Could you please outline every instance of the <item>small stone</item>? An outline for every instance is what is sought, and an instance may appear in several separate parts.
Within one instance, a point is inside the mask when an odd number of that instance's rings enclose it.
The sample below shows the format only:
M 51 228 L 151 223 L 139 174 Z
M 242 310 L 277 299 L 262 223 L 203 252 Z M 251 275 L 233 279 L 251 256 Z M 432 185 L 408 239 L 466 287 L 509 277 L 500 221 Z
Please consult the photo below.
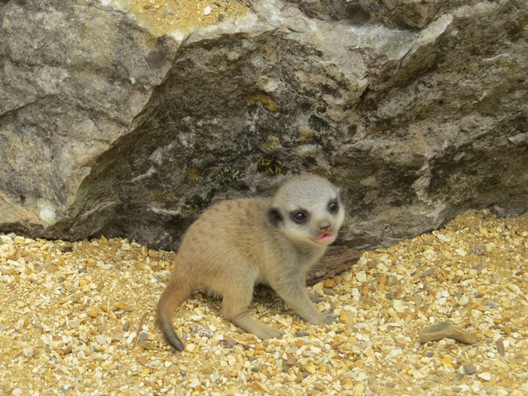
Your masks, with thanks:
M 153 350 L 157 348 L 156 344 L 152 342 L 148 341 L 141 341 L 137 344 L 142 348 L 148 350 Z
M 328 279 L 324 281 L 323 286 L 325 288 L 332 288 L 336 286 L 336 282 L 331 279 Z
M 206 362 L 200 369 L 200 372 L 203 374 L 211 375 L 212 374 L 215 372 L 215 368 L 213 367 L 211 363 Z
M 477 371 L 476 367 L 470 364 L 465 364 L 461 367 L 463 368 L 463 372 L 467 375 L 472 375 L 476 373 Z
M 97 262 L 94 258 L 90 258 L 86 259 L 85 263 L 86 267 L 92 267 L 96 266 Z
M 432 261 L 437 258 L 437 255 L 435 251 L 433 250 L 428 249 L 423 252 L 424 257 L 429 261 Z
M 364 385 L 360 383 L 356 383 L 353 388 L 353 393 L 352 391 L 353 396 L 363 396 L 365 393 L 365 387 Z
M 23 355 L 28 358 L 33 356 L 34 354 L 34 349 L 30 347 L 28 348 L 24 348 L 22 351 Z
M 492 377 L 491 373 L 487 372 L 484 372 L 477 374 L 478 377 L 485 381 L 490 381 Z
M 444 338 L 450 338 L 466 344 L 473 344 L 477 343 L 477 339 L 472 335 L 465 331 L 453 325 L 448 322 L 441 322 L 433 326 L 426 328 L 420 333 L 419 340 L 422 344 L 431 341 L 435 341 L 440 340 Z
M 61 252 L 65 253 L 69 252 L 73 252 L 73 247 L 70 245 L 66 245 L 68 246 L 63 246 L 60 248 Z
M 129 311 L 133 310 L 124 302 L 120 301 L 115 306 L 114 310 L 118 310 Z
M 442 359 L 442 364 L 447 367 L 453 367 L 453 363 L 450 357 L 451 356 L 445 355 Z
M 399 313 L 403 313 L 405 310 L 405 308 L 401 300 L 393 300 L 393 307 L 395 311 Z
M 400 348 L 404 348 L 407 344 L 407 342 L 404 338 L 398 337 L 397 336 L 394 340 L 395 346 Z
M 61 355 L 63 355 L 63 356 L 71 354 L 72 352 L 73 351 L 71 346 L 67 345 L 68 346 L 63 346 L 60 350 Z
M 50 265 L 44 268 L 50 273 L 56 273 L 58 271 L 58 267 L 54 265 Z
M 270 391 L 266 386 L 266 385 L 259 381 L 255 381 L 254 384 L 256 389 L 266 393 L 270 393 Z
M 476 256 L 480 256 L 486 253 L 486 248 L 483 246 L 475 244 L 474 244 L 470 246 L 470 247 L 472 254 Z
M 394 275 L 389 275 L 388 278 L 387 286 L 392 286 L 397 284 L 398 282 L 398 278 Z
M 310 374 L 314 374 L 317 372 L 317 368 L 314 363 L 315 362 L 309 362 L 303 366 L 303 369 Z
M 469 302 L 469 297 L 465 294 L 456 299 L 457 304 L 461 306 L 466 306 Z
M 141 355 L 136 357 L 136 360 L 140 365 L 145 366 L 148 362 L 148 357 L 144 355 Z
M 80 327 L 80 322 L 75 320 L 75 321 L 70 322 L 70 328 L 72 329 L 76 329 Z
M 351 390 L 353 388 L 354 384 L 352 381 L 347 381 L 342 384 L 342 388 L 346 390 Z
M 226 336 L 225 336 L 223 340 L 224 345 L 228 348 L 233 348 L 236 344 L 237 346 L 237 341 L 230 337 Z
M 356 274 L 356 278 L 358 282 L 362 282 L 362 283 L 367 281 L 367 276 L 365 272 L 366 271 L 358 271 Z
M 98 315 L 98 311 L 96 309 L 92 308 L 91 308 L 87 310 L 87 315 L 91 318 L 96 318 Z
M 356 324 L 356 316 L 349 312 L 345 312 L 347 311 L 343 312 L 339 316 L 339 320 L 343 323 L 348 324 L 346 325 L 352 326 Z
M 295 355 L 290 353 L 291 354 L 287 354 L 286 364 L 290 366 L 294 365 L 296 363 L 297 359 Z
M 497 350 L 500 356 L 505 356 L 505 349 L 504 342 L 502 338 L 501 338 L 496 341 Z
M 451 241 L 451 240 L 452 239 L 447 236 L 443 234 L 439 233 L 436 236 L 438 239 L 444 242 L 448 242 L 447 243 Z
M 310 334 L 305 331 L 296 331 L 295 334 L 296 337 L 305 337 L 309 335 Z
M 71 387 L 71 385 L 69 384 L 68 384 L 61 386 L 61 389 L 60 389 L 63 394 L 64 392 L 64 394 L 68 392 Z

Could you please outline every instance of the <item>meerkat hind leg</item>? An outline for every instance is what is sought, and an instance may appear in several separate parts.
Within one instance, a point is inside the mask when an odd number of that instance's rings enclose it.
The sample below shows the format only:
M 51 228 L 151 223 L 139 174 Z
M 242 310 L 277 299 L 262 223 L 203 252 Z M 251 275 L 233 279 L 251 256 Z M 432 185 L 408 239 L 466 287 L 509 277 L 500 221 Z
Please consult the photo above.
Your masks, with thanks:
M 226 318 L 245 331 L 253 334 L 262 339 L 277 338 L 282 336 L 283 332 L 273 327 L 264 324 L 249 315 L 248 308 L 251 302 L 253 294 L 253 287 L 233 287 L 223 294 L 223 301 L 222 310 Z

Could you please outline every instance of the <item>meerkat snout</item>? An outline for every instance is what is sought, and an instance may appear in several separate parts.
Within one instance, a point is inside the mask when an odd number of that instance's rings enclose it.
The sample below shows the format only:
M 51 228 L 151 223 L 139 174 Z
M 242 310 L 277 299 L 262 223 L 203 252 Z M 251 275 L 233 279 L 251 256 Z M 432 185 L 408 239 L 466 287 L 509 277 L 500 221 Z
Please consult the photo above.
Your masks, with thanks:
M 339 189 L 327 180 L 316 175 L 302 175 L 291 178 L 282 185 L 272 199 L 242 199 L 220 202 L 203 213 L 187 230 L 179 249 L 171 280 L 160 298 L 157 309 L 158 322 L 167 341 L 177 350 L 183 350 L 183 344 L 175 333 L 172 323 L 173 310 L 196 288 L 206 287 L 223 297 L 222 310 L 224 316 L 242 329 L 263 339 L 277 337 L 282 334 L 279 330 L 263 324 L 250 316 L 247 309 L 252 299 L 254 286 L 258 283 L 265 283 L 275 290 L 298 315 L 308 322 L 314 324 L 331 323 L 334 318 L 330 312 L 318 312 L 311 302 L 305 288 L 305 278 L 308 271 L 324 253 L 326 249 L 336 238 L 345 216 Z

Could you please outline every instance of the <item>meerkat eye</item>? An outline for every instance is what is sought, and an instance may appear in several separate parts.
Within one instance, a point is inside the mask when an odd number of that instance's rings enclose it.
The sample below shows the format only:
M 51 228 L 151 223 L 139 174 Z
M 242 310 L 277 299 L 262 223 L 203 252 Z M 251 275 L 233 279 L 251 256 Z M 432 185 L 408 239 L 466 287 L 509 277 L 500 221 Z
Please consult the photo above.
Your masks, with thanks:
M 295 223 L 300 224 L 305 223 L 307 220 L 307 214 L 303 211 L 296 211 L 291 213 L 291 218 Z
M 328 210 L 329 212 L 334 214 L 338 212 L 339 210 L 339 203 L 336 201 L 330 201 L 328 205 Z

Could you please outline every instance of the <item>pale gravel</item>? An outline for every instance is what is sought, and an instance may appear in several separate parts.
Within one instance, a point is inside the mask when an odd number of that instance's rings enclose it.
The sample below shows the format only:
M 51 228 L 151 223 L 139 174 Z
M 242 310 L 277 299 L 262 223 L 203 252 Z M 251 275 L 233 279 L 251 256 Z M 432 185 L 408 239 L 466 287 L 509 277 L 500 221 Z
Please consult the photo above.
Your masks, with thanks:
M 486 211 L 467 213 L 449 223 L 444 229 L 403 242 L 387 249 L 364 253 L 352 270 L 312 287 L 324 299 L 318 306 L 320 310 L 334 307 L 339 320 L 328 326 L 311 326 L 291 313 L 271 291 L 261 291 L 252 306 L 252 314 L 284 331 L 285 338 L 263 341 L 242 332 L 221 317 L 219 302 L 196 292 L 176 314 L 175 324 L 186 345 L 186 352 L 176 353 L 167 346 L 155 325 L 154 306 L 168 278 L 174 253 L 153 251 L 133 242 L 103 239 L 77 242 L 34 240 L 11 234 L 0 236 L 0 298 L 3 310 L 0 319 L 0 393 L 8 395 L 124 395 L 190 394 L 221 395 L 267 394 L 382 395 L 471 395 L 480 394 L 520 396 L 528 394 L 528 307 L 526 270 L 528 263 L 528 216 L 500 220 Z M 476 345 L 466 345 L 447 339 L 422 345 L 418 341 L 420 331 L 432 324 L 447 320 L 478 338 Z

